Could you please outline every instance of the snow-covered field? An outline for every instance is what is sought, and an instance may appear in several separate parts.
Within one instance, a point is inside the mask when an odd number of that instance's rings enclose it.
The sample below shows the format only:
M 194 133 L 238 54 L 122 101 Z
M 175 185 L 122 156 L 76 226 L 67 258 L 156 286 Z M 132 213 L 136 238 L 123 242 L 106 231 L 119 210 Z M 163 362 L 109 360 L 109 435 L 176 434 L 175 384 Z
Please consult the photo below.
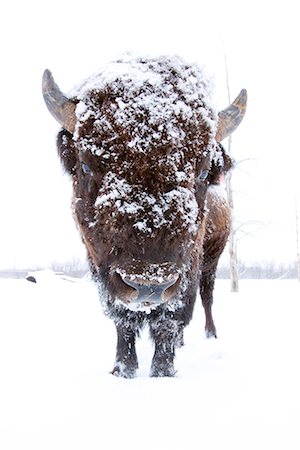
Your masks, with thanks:
M 95 450 L 200 450 L 254 450 L 278 449 L 300 450 L 300 356 L 300 284 L 296 281 L 240 281 L 240 294 L 230 294 L 228 281 L 217 280 L 214 312 L 219 336 L 218 340 L 205 340 L 204 335 L 204 316 L 199 300 L 192 323 L 185 331 L 185 347 L 177 351 L 176 366 L 178 372 L 175 378 L 154 379 L 148 377 L 153 350 L 146 329 L 138 343 L 139 369 L 137 378 L 130 380 L 116 378 L 108 373 L 113 367 L 116 338 L 113 323 L 103 316 L 95 287 L 87 281 L 71 282 L 50 274 L 41 274 L 37 284 L 22 280 L 0 280 L 0 450 Z

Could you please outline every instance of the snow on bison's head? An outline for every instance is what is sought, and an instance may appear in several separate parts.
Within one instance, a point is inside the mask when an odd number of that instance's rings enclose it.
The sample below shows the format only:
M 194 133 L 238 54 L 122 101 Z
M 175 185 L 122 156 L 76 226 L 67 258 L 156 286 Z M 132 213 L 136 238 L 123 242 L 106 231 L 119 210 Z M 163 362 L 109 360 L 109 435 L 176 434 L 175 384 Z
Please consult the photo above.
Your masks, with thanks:
M 46 69 L 43 80 L 43 94 L 49 110 L 63 128 L 58 135 L 58 151 L 63 164 L 73 181 L 73 212 L 87 251 L 94 277 L 100 286 L 106 303 L 111 306 L 141 311 L 146 308 L 155 309 L 160 303 L 167 303 L 173 308 L 185 302 L 195 289 L 201 257 L 206 215 L 205 204 L 210 172 L 224 164 L 220 142 L 233 132 L 243 118 L 246 101 L 246 92 L 242 91 L 234 103 L 217 115 L 210 103 L 209 84 L 198 66 L 187 64 L 177 57 L 143 58 L 127 57 L 112 63 L 77 87 L 69 96 L 65 96 L 56 85 L 50 72 Z

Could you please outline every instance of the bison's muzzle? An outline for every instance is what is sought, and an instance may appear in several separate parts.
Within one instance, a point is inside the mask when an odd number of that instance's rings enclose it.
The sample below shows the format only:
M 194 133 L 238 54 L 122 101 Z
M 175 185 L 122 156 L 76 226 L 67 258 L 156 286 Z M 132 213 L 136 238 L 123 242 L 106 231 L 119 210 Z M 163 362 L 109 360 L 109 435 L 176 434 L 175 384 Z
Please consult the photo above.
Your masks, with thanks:
M 133 264 L 127 265 L 123 267 L 113 267 L 110 272 L 111 285 L 115 294 L 130 309 L 149 308 L 153 308 L 172 299 L 176 294 L 180 284 L 180 272 L 173 263 L 155 264 L 151 264 L 139 261 L 137 261 Z

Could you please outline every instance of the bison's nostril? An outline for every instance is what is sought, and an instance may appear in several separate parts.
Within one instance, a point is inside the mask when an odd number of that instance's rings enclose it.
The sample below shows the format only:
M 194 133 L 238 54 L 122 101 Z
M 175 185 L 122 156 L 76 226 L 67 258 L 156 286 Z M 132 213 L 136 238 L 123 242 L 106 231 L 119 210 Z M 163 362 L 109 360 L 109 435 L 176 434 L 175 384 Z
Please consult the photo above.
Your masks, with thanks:
M 115 273 L 111 275 L 111 283 L 112 281 L 111 288 L 113 292 L 114 292 L 116 296 L 122 299 L 126 303 L 134 301 L 138 296 L 138 291 L 133 287 L 124 282 L 122 278 L 119 274 Z

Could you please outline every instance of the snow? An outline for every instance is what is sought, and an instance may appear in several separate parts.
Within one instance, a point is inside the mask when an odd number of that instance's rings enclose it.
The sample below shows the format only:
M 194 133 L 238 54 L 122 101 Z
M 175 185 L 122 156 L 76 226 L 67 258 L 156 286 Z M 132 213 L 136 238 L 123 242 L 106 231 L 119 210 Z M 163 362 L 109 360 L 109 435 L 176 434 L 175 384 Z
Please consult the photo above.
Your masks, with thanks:
M 292 280 L 259 281 L 241 280 L 239 294 L 230 294 L 228 280 L 217 280 L 214 312 L 219 338 L 215 340 L 204 340 L 204 316 L 199 299 L 192 324 L 185 331 L 185 346 L 177 351 L 175 378 L 148 378 L 153 349 L 146 331 L 138 341 L 137 350 L 140 365 L 137 378 L 128 381 L 108 374 L 113 367 L 116 336 L 113 323 L 103 315 L 95 286 L 86 280 L 71 283 L 49 273 L 44 273 L 35 285 L 25 280 L 0 280 L 0 400 L 0 448 L 4 450 L 50 450 L 83 449 L 124 450 L 229 449 L 234 450 L 299 449 L 300 442 L 299 347 L 300 283 Z
M 208 188 L 209 191 L 211 195 L 212 201 L 224 203 L 224 199 L 227 202 L 226 186 L 225 183 L 219 183 L 221 184 L 210 185 Z
M 225 205 L 228 205 L 228 200 L 226 191 L 226 187 L 225 183 L 221 183 L 216 185 L 211 185 L 208 187 L 207 204 L 208 209 L 213 208 L 221 208 Z M 210 223 L 209 225 L 208 223 L 208 231 L 211 232 L 209 228 L 211 227 L 215 227 L 214 223 Z M 226 206 L 226 210 L 227 210 L 227 206 Z

